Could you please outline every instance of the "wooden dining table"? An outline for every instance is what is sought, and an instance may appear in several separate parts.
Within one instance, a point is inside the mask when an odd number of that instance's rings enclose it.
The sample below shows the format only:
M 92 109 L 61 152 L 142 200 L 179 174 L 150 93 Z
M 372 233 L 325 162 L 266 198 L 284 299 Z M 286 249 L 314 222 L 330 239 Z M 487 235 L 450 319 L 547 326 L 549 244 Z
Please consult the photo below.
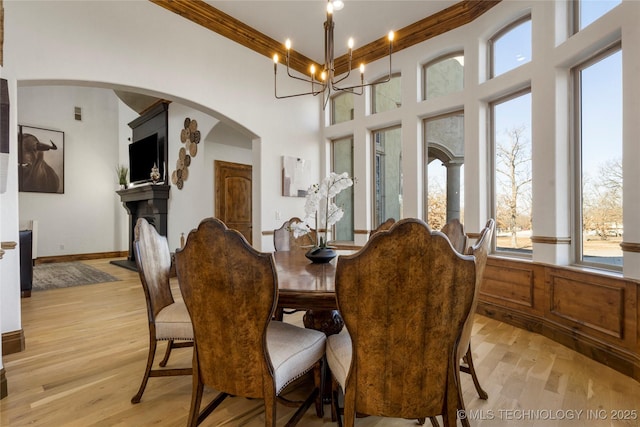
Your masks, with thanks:
M 344 324 L 338 312 L 335 291 L 335 276 L 337 257 L 328 263 L 322 264 L 313 263 L 304 256 L 304 251 L 295 250 L 291 251 L 277 251 L 273 253 L 275 261 L 279 287 L 278 309 L 297 309 L 306 311 L 303 320 L 306 327 L 320 330 L 329 335 L 340 332 Z M 354 250 L 338 250 L 338 256 L 352 254 Z

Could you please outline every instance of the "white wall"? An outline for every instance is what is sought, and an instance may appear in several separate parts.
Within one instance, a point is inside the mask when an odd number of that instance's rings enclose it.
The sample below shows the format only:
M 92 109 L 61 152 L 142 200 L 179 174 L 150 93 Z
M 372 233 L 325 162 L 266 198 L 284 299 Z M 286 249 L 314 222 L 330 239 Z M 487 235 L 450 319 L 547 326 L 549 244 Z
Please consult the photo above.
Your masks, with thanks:
M 115 168 L 119 161 L 119 102 L 112 90 L 80 87 L 49 86 L 18 87 L 18 116 L 19 124 L 64 132 L 64 194 L 19 192 L 19 221 L 38 219 L 38 256 L 93 253 L 127 249 L 127 242 L 122 243 L 121 234 L 114 228 L 120 225 L 121 216 L 114 208 L 114 204 L 119 204 L 119 198 L 115 191 L 118 187 Z M 82 108 L 82 121 L 75 121 L 74 115 L 74 106 Z

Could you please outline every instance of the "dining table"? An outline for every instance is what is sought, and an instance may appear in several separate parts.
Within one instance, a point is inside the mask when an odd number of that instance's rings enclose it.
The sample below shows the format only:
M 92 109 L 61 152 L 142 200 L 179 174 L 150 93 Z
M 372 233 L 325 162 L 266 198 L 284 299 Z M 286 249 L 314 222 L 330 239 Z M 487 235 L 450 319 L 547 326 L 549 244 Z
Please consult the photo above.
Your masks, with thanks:
M 355 250 L 337 250 L 338 256 L 329 262 L 325 263 L 313 263 L 305 257 L 305 252 L 301 250 L 293 250 L 291 251 L 275 251 L 273 254 L 275 262 L 279 288 L 278 309 L 289 309 L 306 310 L 303 319 L 305 327 L 319 330 L 328 335 L 339 333 L 344 324 L 338 310 L 335 291 L 335 280 L 336 264 L 339 256 L 353 254 Z

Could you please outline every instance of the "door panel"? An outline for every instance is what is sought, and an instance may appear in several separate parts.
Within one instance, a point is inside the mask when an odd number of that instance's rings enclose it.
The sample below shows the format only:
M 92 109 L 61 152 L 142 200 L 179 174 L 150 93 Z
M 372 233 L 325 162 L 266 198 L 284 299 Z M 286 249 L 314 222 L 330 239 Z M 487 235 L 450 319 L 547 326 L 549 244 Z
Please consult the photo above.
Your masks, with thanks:
M 214 161 L 215 177 L 215 214 L 217 218 L 221 220 L 231 229 L 238 230 L 246 238 L 249 243 L 252 243 L 252 166 L 234 163 L 219 161 Z

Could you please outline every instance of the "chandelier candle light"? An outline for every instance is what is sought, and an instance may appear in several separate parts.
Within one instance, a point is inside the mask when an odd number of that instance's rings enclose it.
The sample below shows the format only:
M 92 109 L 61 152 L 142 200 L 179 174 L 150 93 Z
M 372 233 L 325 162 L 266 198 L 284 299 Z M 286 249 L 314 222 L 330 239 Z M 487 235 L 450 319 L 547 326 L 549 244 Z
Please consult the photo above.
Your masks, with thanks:
M 316 64 L 311 64 L 309 71 L 310 77 L 301 77 L 291 74 L 289 63 L 290 58 L 291 42 L 288 38 L 285 43 L 286 51 L 286 59 L 287 75 L 292 78 L 306 82 L 311 84 L 311 90 L 308 92 L 279 96 L 277 92 L 277 71 L 279 59 L 278 54 L 274 54 L 273 58 L 274 64 L 274 94 L 277 99 L 281 99 L 307 95 L 315 95 L 323 94 L 323 109 L 325 109 L 332 91 L 337 92 L 341 91 L 361 95 L 364 93 L 364 87 L 372 85 L 374 83 L 364 84 L 364 63 L 360 64 L 360 84 L 342 87 L 337 85 L 349 77 L 352 67 L 353 45 L 354 43 L 351 37 L 348 42 L 348 66 L 346 75 L 336 80 L 335 72 L 334 53 L 334 24 L 333 19 L 334 5 L 340 4 L 340 8 L 336 7 L 336 11 L 342 8 L 342 2 L 328 0 L 327 5 L 327 9 L 326 20 L 324 24 L 324 48 L 325 62 L 322 70 L 318 76 L 316 76 Z M 391 58 L 394 35 L 393 31 L 388 32 L 389 50 L 389 69 L 388 76 L 383 80 L 375 82 L 376 84 L 390 81 L 391 77 Z
M 295 237 L 297 238 L 310 232 L 312 228 L 310 222 L 313 221 L 316 228 L 319 227 L 324 231 L 317 233 L 318 242 L 307 252 L 306 257 L 315 262 L 328 262 L 336 256 L 335 250 L 328 246 L 328 234 L 329 228 L 338 222 L 342 217 L 344 213 L 343 209 L 335 204 L 334 199 L 341 191 L 352 186 L 353 181 L 346 172 L 341 174 L 332 173 L 319 184 L 315 184 L 310 187 L 307 193 L 305 205 L 305 217 L 302 222 L 295 222 L 290 225 Z

